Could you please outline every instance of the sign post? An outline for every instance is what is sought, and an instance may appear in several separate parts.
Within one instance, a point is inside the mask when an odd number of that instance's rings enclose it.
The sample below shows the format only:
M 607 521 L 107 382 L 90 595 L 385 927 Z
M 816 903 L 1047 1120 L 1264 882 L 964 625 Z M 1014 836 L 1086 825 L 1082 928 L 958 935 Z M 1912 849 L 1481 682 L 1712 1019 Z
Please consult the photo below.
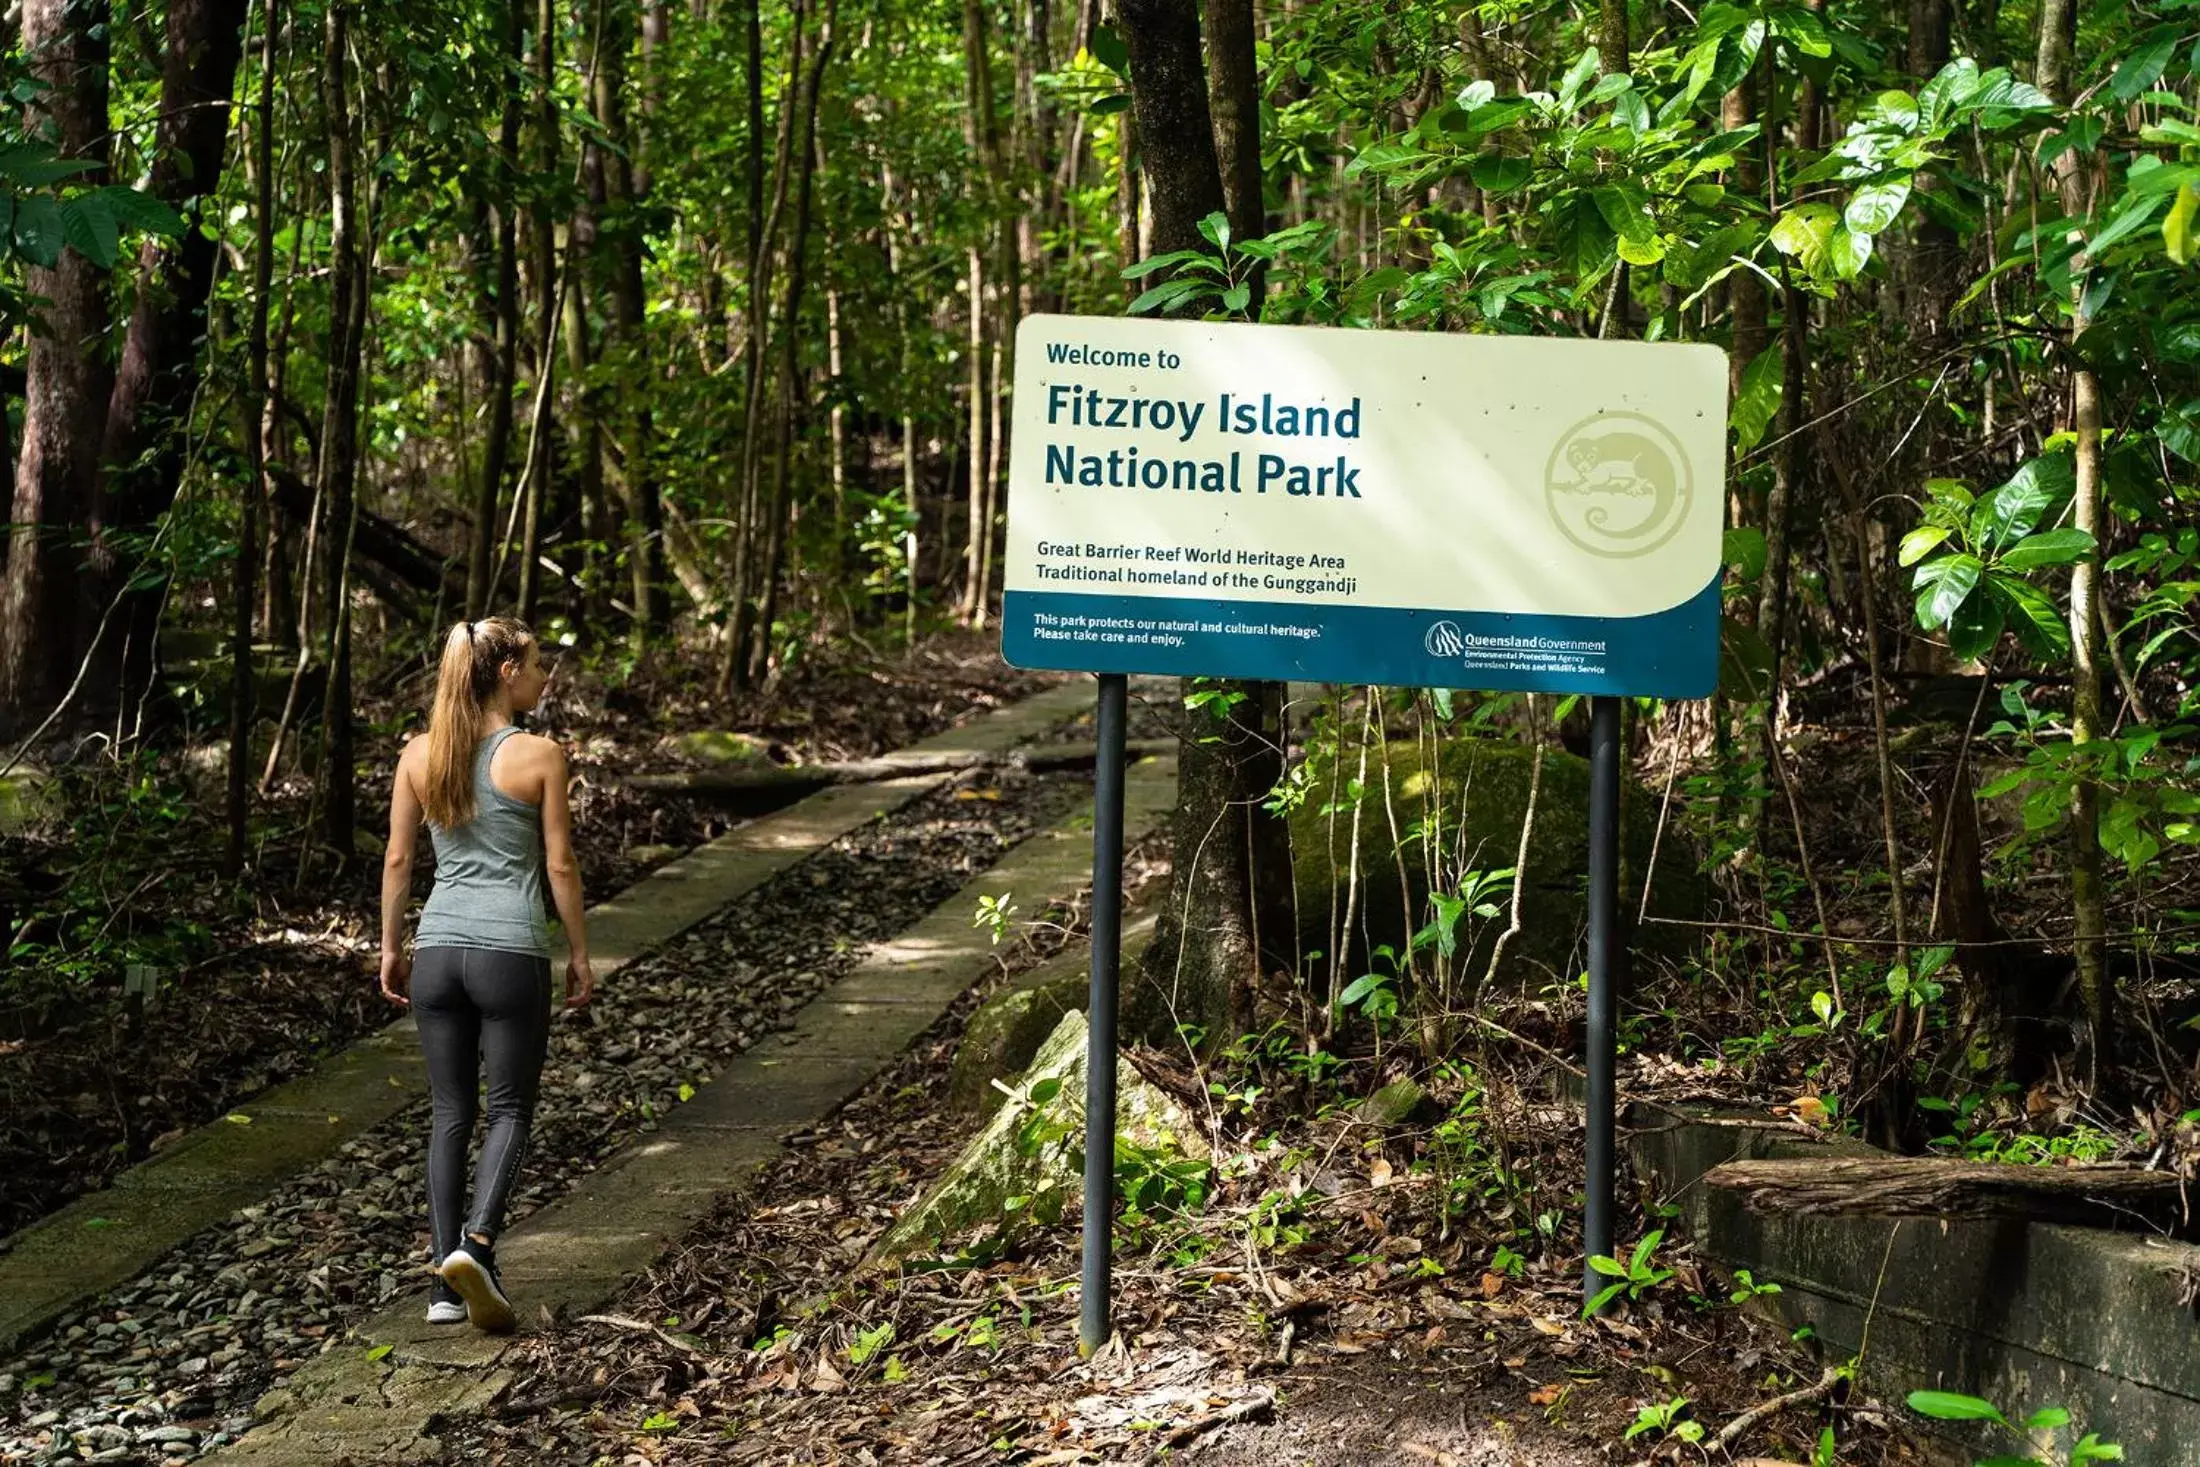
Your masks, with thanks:
M 1094 856 L 1090 920 L 1086 1129 L 1080 1346 L 1088 1356 L 1106 1342 L 1110 1332 L 1114 1142 L 1116 1118 L 1117 1003 L 1119 986 L 1121 883 L 1122 879 L 1127 678 L 1120 673 L 1099 675 L 1096 733 Z
M 1614 1064 L 1620 697 L 1707 697 L 1717 685 L 1727 366 L 1716 346 L 1035 315 L 1018 327 L 1002 651 L 1012 665 L 1100 674 L 1092 930 L 1081 1341 L 1088 1353 L 1107 1340 L 1113 1179 L 1125 676 L 1130 673 L 1586 694 L 1592 706 L 1588 1155 L 1584 1233 L 1589 1256 L 1612 1253 Z

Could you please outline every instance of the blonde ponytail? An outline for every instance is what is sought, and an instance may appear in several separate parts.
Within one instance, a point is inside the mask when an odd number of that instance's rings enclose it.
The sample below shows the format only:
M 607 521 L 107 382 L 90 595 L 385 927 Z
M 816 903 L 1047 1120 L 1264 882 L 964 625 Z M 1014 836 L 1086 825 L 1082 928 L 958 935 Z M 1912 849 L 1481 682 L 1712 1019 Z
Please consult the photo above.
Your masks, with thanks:
M 477 623 L 458 622 L 446 636 L 427 735 L 428 749 L 422 804 L 429 823 L 448 829 L 469 823 L 475 814 L 474 757 L 486 729 L 486 704 L 500 684 L 504 665 L 524 658 L 535 637 L 529 628 L 513 618 L 491 617 Z

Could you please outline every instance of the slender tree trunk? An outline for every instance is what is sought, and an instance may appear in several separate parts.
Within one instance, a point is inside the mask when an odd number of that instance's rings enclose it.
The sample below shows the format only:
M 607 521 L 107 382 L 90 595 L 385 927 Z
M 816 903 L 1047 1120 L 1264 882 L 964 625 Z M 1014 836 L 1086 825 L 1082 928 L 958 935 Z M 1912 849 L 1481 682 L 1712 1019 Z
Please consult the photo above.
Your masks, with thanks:
M 775 621 L 789 525 L 792 460 L 796 451 L 795 418 L 799 360 L 799 324 L 808 274 L 808 243 L 813 225 L 817 145 L 817 120 L 824 76 L 831 59 L 838 0 L 825 0 L 812 60 L 797 98 L 800 159 L 794 222 L 788 249 L 787 280 L 780 316 L 778 379 L 774 393 L 779 405 L 768 523 L 769 536 L 761 588 L 763 599 L 749 670 L 750 684 L 760 683 L 769 671 L 772 627 Z
M 323 748 L 324 832 L 340 866 L 348 865 L 354 852 L 356 783 L 353 747 L 348 553 L 355 516 L 358 386 L 368 285 L 357 217 L 356 143 L 346 62 L 350 23 L 350 0 L 333 0 L 325 14 L 321 85 L 328 130 L 328 172 L 331 222 L 329 352 L 316 491 L 324 506 L 323 579 L 328 612 L 327 649 L 328 684 L 324 705 Z
M 2075 489 L 2070 524 L 2094 537 L 2095 547 L 2071 568 L 2069 621 L 2072 643 L 2071 741 L 2083 755 L 2104 730 L 2100 688 L 2099 543 L 2101 537 L 2102 417 L 2100 385 L 2095 374 L 2080 365 L 2074 344 L 2091 324 L 2086 305 L 2087 272 L 2082 254 L 2076 263 L 2070 335 L 2072 424 L 2075 434 Z M 2106 926 L 2104 865 L 2099 838 L 2099 786 L 2082 758 L 2071 786 L 2069 828 L 2075 954 L 2079 992 L 2088 1025 L 2079 1048 L 2082 1073 L 2092 1078 L 2110 1042 L 2115 997 L 2105 963 Z M 2075 0 L 2042 0 L 2036 76 L 2041 89 L 2060 104 L 2069 102 L 2077 20 Z M 2091 212 L 2081 154 L 2071 148 L 2055 161 L 2062 211 L 2072 220 L 2084 218 Z
M 540 505 L 550 489 L 554 473 L 555 435 L 552 423 L 561 311 L 557 232 L 547 187 L 538 184 L 530 215 L 535 304 L 535 409 L 531 417 L 528 456 L 522 477 L 527 500 L 521 553 L 519 610 L 523 620 L 534 618 L 540 546 Z M 556 93 L 556 0 L 537 0 L 532 62 L 535 110 L 534 171 L 544 184 L 557 173 L 561 151 Z M 574 602 L 583 618 L 596 609 L 588 604 L 597 582 L 585 560 L 574 568 L 580 588 Z M 592 444 L 588 463 L 595 463 Z M 577 280 L 567 290 L 577 293 Z
M 250 393 L 244 415 L 250 482 L 240 487 L 240 531 L 233 583 L 232 678 L 227 783 L 227 835 L 222 874 L 234 879 L 244 868 L 250 805 L 250 750 L 256 682 L 253 654 L 256 575 L 259 568 L 260 508 L 268 497 L 266 466 L 270 415 L 269 332 L 274 256 L 274 75 L 281 14 L 274 0 L 264 5 L 254 128 L 255 239 L 248 359 Z
M 630 157 L 633 144 L 625 115 L 625 64 L 630 35 L 625 4 L 608 2 L 601 7 L 613 20 L 598 39 L 592 73 L 592 105 L 606 142 L 598 152 L 603 191 L 598 244 L 608 247 L 613 329 L 606 332 L 606 354 L 617 360 L 627 412 L 622 415 L 624 444 L 619 477 L 631 526 L 631 564 L 635 610 L 634 641 L 639 650 L 669 625 L 670 606 L 664 555 L 661 489 L 655 468 L 654 415 L 649 402 L 651 383 L 642 256 L 642 223 Z
M 91 643 L 102 612 L 93 579 L 82 573 L 111 377 L 101 345 L 110 321 L 103 271 L 72 248 L 52 267 L 25 270 L 25 293 L 44 302 L 28 344 L 21 448 L 14 479 L 4 616 L 0 616 L 0 720 L 11 726 L 37 725 L 64 695 Z M 48 133 L 61 156 L 97 165 L 80 177 L 87 183 L 105 182 L 108 156 L 108 6 L 92 0 L 24 0 L 21 41 L 30 72 L 43 88 L 25 108 L 25 131 Z
M 1217 1042 L 1249 1025 L 1255 1010 L 1255 986 L 1266 965 L 1291 966 L 1296 956 L 1289 905 L 1265 897 L 1288 887 L 1289 855 L 1286 828 L 1260 806 L 1280 770 L 1281 741 L 1275 701 L 1260 684 L 1222 683 L 1238 700 L 1224 715 L 1194 711 L 1182 741 L 1171 892 L 1129 1011 L 1135 1028 L 1167 1037 L 1178 1023 L 1197 1023 Z M 1198 221 L 1226 207 L 1222 159 L 1218 157 L 1195 11 L 1170 0 L 1121 0 L 1119 14 L 1129 54 L 1136 131 L 1140 138 L 1155 253 L 1201 248 Z M 1240 129 L 1238 147 L 1258 149 L 1257 131 Z
M 495 218 L 491 286 L 486 303 L 490 338 L 487 350 L 480 353 L 482 383 L 490 411 L 481 477 L 477 488 L 468 569 L 466 615 L 471 621 L 485 615 L 494 596 L 490 581 L 494 542 L 501 532 L 500 509 L 512 434 L 520 327 L 517 236 L 518 145 L 522 108 L 522 95 L 516 83 L 506 90 L 500 113 L 494 177 L 485 188 Z M 525 61 L 521 9 L 524 0 L 506 0 L 504 11 L 504 55 L 516 75 Z

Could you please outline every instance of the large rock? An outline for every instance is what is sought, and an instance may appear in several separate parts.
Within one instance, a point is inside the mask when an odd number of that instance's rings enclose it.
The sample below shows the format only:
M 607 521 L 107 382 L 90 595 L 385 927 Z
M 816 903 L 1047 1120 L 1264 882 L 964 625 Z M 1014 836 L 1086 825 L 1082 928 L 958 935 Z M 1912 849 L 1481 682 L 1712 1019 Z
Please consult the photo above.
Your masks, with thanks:
M 55 829 L 66 820 L 66 802 L 57 780 L 50 772 L 36 765 L 21 763 L 0 778 L 0 836 L 21 836 Z
M 1377 947 L 1399 949 L 1430 919 L 1428 858 L 1416 829 L 1433 811 L 1446 864 L 1488 872 L 1514 866 L 1531 783 L 1533 749 L 1507 740 L 1460 738 L 1446 741 L 1433 771 L 1415 741 L 1393 741 L 1388 750 L 1389 801 L 1386 810 L 1382 753 L 1371 748 L 1360 811 L 1356 912 L 1344 947 L 1353 972 L 1366 971 Z M 1589 771 L 1588 761 L 1554 747 L 1547 748 L 1525 873 L 1523 930 L 1507 949 L 1507 967 L 1529 963 L 1549 976 L 1572 977 L 1585 963 Z M 1301 942 L 1308 951 L 1330 950 L 1332 906 L 1341 920 L 1351 859 L 1351 809 L 1325 816 L 1319 791 L 1292 812 L 1291 827 Z M 1659 851 L 1649 915 L 1701 921 L 1707 889 L 1690 844 L 1669 828 Z M 1622 914 L 1634 914 L 1656 834 L 1659 801 L 1630 780 L 1623 780 L 1623 871 Z M 1496 919 L 1462 918 L 1463 973 L 1479 981 L 1497 936 L 1510 923 L 1510 889 L 1500 889 Z M 1651 926 L 1638 935 L 1638 947 L 1653 950 L 1678 946 L 1675 930 Z M 1357 773 L 1357 755 L 1348 752 L 1347 774 Z
M 1020 975 L 1011 985 L 985 1002 L 972 1015 L 956 1048 L 950 1072 L 949 1103 L 955 1109 L 989 1114 L 1002 1103 L 1005 1093 L 992 1082 L 1007 1080 L 1025 1070 L 1065 1016 L 1083 1009 L 1089 997 L 1090 946 L 1080 944 Z M 1149 913 L 1126 922 L 1122 934 L 1120 968 L 1134 975 L 1153 934 L 1155 915 Z
M 752 735 L 728 731 L 698 731 L 680 735 L 674 743 L 682 754 L 704 763 L 723 766 L 762 764 L 770 762 L 770 742 Z
M 1054 1221 L 1082 1195 L 1082 1177 L 1075 1163 L 1083 1147 L 1087 1028 L 1082 1011 L 1064 1016 L 1042 1046 L 1015 1092 L 935 1183 L 875 1245 L 869 1261 L 887 1265 L 975 1230 L 979 1248 L 998 1247 L 1035 1223 Z M 1118 1140 L 1146 1152 L 1203 1163 L 1211 1155 L 1192 1118 L 1162 1091 L 1145 1080 L 1127 1058 L 1117 1057 Z

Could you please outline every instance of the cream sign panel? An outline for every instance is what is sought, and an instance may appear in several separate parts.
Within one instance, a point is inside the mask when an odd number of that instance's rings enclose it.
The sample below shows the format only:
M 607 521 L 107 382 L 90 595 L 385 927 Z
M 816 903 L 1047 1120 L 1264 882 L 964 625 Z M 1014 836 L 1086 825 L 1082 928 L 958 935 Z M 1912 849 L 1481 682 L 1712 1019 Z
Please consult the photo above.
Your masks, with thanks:
M 1018 330 L 1003 648 L 1019 666 L 1676 696 L 1705 696 L 1715 681 L 1724 473 L 1726 358 L 1717 347 L 1037 315 Z

